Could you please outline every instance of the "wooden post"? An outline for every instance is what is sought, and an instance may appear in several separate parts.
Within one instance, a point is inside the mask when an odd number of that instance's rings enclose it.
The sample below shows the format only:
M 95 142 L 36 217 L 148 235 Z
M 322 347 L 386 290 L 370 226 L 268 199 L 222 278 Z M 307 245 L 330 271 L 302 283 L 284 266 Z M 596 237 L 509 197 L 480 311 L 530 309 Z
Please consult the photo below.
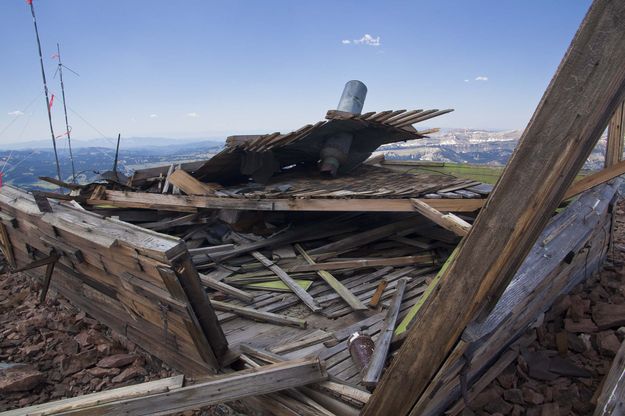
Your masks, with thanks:
M 209 300 L 200 284 L 200 279 L 188 253 L 187 251 L 171 262 L 180 282 L 180 283 L 188 298 L 192 308 L 197 316 L 199 323 L 210 346 L 217 360 L 225 354 L 228 347 L 228 343 L 214 310 Z
M 623 414 L 625 407 L 625 342 L 623 342 L 614 360 L 610 369 L 603 382 L 603 386 L 600 394 L 598 398 L 594 416 L 603 416 Z
M 622 160 L 623 147 L 625 136 L 625 101 L 618 106 L 611 119 L 608 128 L 608 133 L 605 158 L 605 166 L 606 168 L 614 165 Z
M 460 243 L 458 253 L 442 276 L 439 283 L 418 313 L 404 343 L 363 411 L 364 416 L 385 414 L 401 416 L 409 414 L 454 347 L 467 324 L 492 307 L 519 267 L 595 145 L 613 113 L 625 96 L 625 27 L 625 3 L 621 0 L 595 0 L 584 20 L 501 177 L 468 235 Z

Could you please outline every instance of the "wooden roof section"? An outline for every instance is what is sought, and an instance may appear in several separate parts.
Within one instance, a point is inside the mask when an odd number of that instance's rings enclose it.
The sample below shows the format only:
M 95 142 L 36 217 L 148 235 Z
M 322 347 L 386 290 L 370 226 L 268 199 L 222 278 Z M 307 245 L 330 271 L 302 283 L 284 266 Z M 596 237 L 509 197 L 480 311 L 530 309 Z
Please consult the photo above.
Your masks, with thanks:
M 281 167 L 306 161 L 315 163 L 326 138 L 340 132 L 352 133 L 354 137 L 350 151 L 359 154 L 371 153 L 381 145 L 401 141 L 420 139 L 435 130 L 419 132 L 411 125 L 454 111 L 451 109 L 435 110 L 390 110 L 379 112 L 372 112 L 360 115 L 333 110 L 327 111 L 326 120 L 304 126 L 297 130 L 284 134 L 277 132 L 269 134 L 259 135 L 232 136 L 227 139 L 225 148 L 192 173 L 198 179 L 211 182 L 222 182 L 241 177 L 240 171 L 243 155 L 249 153 L 270 155 L 265 163 L 269 163 L 274 155 Z

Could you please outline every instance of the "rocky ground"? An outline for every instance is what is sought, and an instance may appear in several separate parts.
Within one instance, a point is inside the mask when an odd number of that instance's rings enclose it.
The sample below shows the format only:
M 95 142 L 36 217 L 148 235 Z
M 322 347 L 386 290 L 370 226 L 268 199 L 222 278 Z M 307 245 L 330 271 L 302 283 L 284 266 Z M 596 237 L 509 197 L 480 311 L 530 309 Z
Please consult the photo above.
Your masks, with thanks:
M 117 337 L 93 319 L 75 309 L 64 300 L 49 293 L 44 305 L 38 305 L 38 290 L 24 274 L 0 274 L 0 411 L 17 407 L 21 407 L 171 376 L 174 372 L 152 357 L 138 349 L 134 344 Z
M 539 326 L 535 329 L 536 341 L 526 349 L 522 350 L 517 359 L 478 396 L 470 404 L 463 414 L 482 416 L 518 415 L 537 416 L 592 415 L 603 378 L 609 370 L 613 359 L 625 337 L 625 203 L 621 202 L 617 207 L 616 226 L 612 248 L 602 270 L 574 289 L 570 294 L 561 297 L 544 316 Z
M 50 292 L 44 304 L 38 304 L 39 287 L 23 273 L 5 273 L 6 267 L 0 263 L 0 412 L 8 410 L 125 386 L 172 376 L 177 374 L 160 361 L 75 308 L 60 295 Z M 244 416 L 226 405 L 216 405 L 195 411 L 185 412 L 183 416 Z M 243 408 L 237 402 L 236 408 Z

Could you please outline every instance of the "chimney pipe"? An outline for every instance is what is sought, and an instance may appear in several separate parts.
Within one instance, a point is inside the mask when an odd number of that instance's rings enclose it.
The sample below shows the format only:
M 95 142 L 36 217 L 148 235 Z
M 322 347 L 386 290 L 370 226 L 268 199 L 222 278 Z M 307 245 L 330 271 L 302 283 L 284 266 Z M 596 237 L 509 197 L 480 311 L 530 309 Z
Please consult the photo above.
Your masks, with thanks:
M 320 171 L 324 174 L 335 177 L 341 164 L 347 160 L 353 137 L 351 133 L 342 132 L 327 138 L 320 154 L 321 162 L 320 167 Z M 346 83 L 338 105 L 337 110 L 348 112 L 355 114 L 361 114 L 367 92 L 367 88 L 365 84 L 357 80 L 351 80 Z

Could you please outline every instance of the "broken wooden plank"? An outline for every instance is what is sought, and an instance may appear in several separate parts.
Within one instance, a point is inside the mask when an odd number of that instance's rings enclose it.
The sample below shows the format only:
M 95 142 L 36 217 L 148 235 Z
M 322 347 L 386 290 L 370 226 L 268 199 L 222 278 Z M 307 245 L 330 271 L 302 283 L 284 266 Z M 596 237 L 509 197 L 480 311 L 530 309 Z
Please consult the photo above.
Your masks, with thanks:
M 221 186 L 214 184 L 210 184 L 199 181 L 182 169 L 177 169 L 168 176 L 169 183 L 175 186 L 188 195 L 208 195 L 213 194 L 216 190 L 221 188 Z
M 345 252 L 372 242 L 377 241 L 407 229 L 411 229 L 423 225 L 424 221 L 420 218 L 408 218 L 388 224 L 386 224 L 350 235 L 346 237 L 309 251 L 309 254 L 314 255 L 324 253 L 336 253 L 340 254 Z
M 253 303 L 255 296 L 249 293 L 223 282 L 217 280 L 206 274 L 198 273 L 201 283 L 206 286 L 212 289 L 223 292 L 235 298 L 243 301 L 249 303 Z
M 34 416 L 46 416 L 60 414 L 65 412 L 78 410 L 89 407 L 149 395 L 164 393 L 183 387 L 184 375 L 179 375 L 167 378 L 113 389 L 50 402 L 17 409 L 10 410 L 2 413 L 3 416 L 21 416 L 25 415 Z
M 467 324 L 477 316 L 489 311 L 513 276 L 549 219 L 595 145 L 617 105 L 623 100 L 625 92 L 625 42 L 625 1 L 595 0 L 584 20 L 555 76 L 547 90 L 500 179 L 468 236 L 461 241 L 458 254 L 442 277 L 437 289 L 419 311 L 408 336 L 365 409 L 362 415 L 390 414 L 401 416 L 409 414 L 453 348 Z
M 339 383 L 334 381 L 323 381 L 310 387 L 328 391 L 339 397 L 343 396 L 360 403 L 364 404 L 368 402 L 371 394 L 367 392 L 348 385 Z M 247 344 L 241 344 L 241 351 L 260 359 L 265 362 L 274 364 L 275 363 L 285 362 L 285 358 L 274 353 L 253 347 Z M 350 335 L 355 330 L 347 331 Z
M 418 212 L 435 223 L 461 237 L 463 237 L 467 235 L 472 225 L 451 213 L 443 214 L 442 213 L 421 200 L 415 199 L 411 199 L 411 201 Z
M 385 280 L 381 280 L 378 285 L 368 305 L 372 308 L 377 308 L 378 305 L 382 297 L 382 295 L 384 291 L 388 284 L 389 283 Z
M 284 284 L 288 286 L 295 295 L 307 306 L 314 312 L 318 312 L 322 309 L 306 291 L 291 277 L 275 263 L 264 256 L 259 251 L 255 251 L 250 254 L 277 275 Z
M 325 270 L 317 270 L 317 274 L 347 303 L 354 310 L 367 310 L 367 307 L 356 297 L 339 281 L 331 274 Z M 295 248 L 310 265 L 315 265 L 315 262 L 299 244 L 295 244 Z
M 412 203 L 407 199 L 316 199 L 312 198 L 300 199 L 285 198 L 281 199 L 253 199 L 189 195 L 185 196 L 140 192 L 130 192 L 106 190 L 100 198 L 90 198 L 85 202 L 90 205 L 96 205 L 131 208 L 154 209 L 187 212 L 193 212 L 195 208 L 247 210 L 274 211 L 316 211 L 339 212 L 415 212 Z M 427 199 L 426 203 L 439 211 L 450 212 L 472 212 L 480 209 L 485 201 L 481 199 L 443 199 L 431 200 Z
M 299 272 L 325 270 L 332 270 L 353 269 L 387 266 L 398 266 L 413 265 L 417 264 L 427 266 L 431 266 L 437 263 L 436 257 L 430 253 L 428 254 L 390 258 L 378 258 L 348 260 L 292 266 L 287 269 L 288 272 Z
M 210 301 L 212 306 L 217 310 L 234 313 L 240 316 L 260 321 L 283 325 L 293 326 L 303 328 L 307 328 L 307 322 L 304 320 L 274 313 L 261 311 L 253 308 L 236 305 L 211 299 Z
M 567 191 L 563 198 L 565 200 L 580 194 L 598 185 L 606 182 L 618 176 L 625 174 L 625 161 L 622 161 L 595 173 L 586 176 L 573 184 Z
M 254 369 L 236 372 L 213 378 L 211 380 L 161 393 L 98 405 L 66 412 L 65 415 L 108 415 L 131 414 L 136 416 L 147 415 L 163 415 L 197 409 L 206 406 L 230 401 L 252 396 L 262 395 L 326 380 L 328 376 L 323 364 L 319 360 L 313 359 L 295 360 L 277 364 L 272 364 Z
M 407 279 L 402 277 L 398 282 L 397 287 L 389 308 L 385 317 L 383 327 L 376 342 L 374 351 L 362 381 L 363 385 L 369 388 L 373 388 L 377 385 L 385 365 L 387 356 L 389 350 L 401 304 L 402 299 L 405 291 Z
M 283 354 L 310 346 L 310 345 L 319 344 L 323 342 L 334 338 L 333 334 L 322 330 L 318 330 L 310 334 L 306 335 L 305 339 L 299 339 L 293 342 L 288 343 L 280 345 L 270 348 L 270 351 L 275 354 Z
M 175 165 L 171 164 L 168 169 L 163 186 L 162 190 L 162 194 L 167 194 L 168 190 L 169 190 L 170 184 L 169 179 L 172 174 L 174 170 L 174 166 Z

